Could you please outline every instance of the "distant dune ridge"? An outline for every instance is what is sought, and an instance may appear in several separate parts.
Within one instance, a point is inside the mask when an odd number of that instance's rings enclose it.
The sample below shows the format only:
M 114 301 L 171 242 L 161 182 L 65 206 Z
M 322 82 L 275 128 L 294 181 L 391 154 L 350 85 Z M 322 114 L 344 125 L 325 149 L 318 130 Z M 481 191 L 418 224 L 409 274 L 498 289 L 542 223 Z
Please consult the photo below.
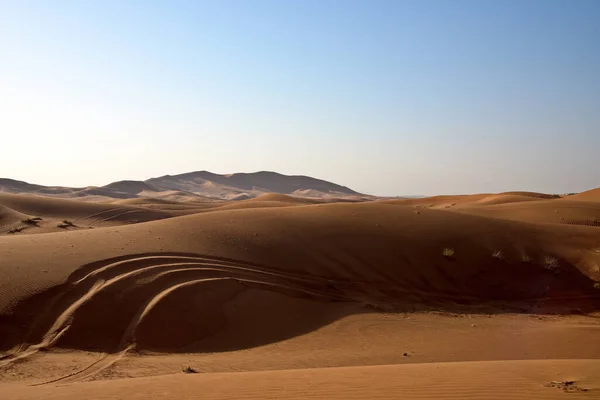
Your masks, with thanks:
M 237 173 L 225 175 L 216 174 L 206 171 L 197 171 L 175 175 L 167 175 L 142 181 L 126 180 L 111 183 L 101 187 L 70 188 L 66 187 L 48 187 L 10 179 L 0 178 L 0 192 L 11 193 L 24 193 L 69 198 L 80 198 L 88 196 L 97 196 L 122 199 L 144 197 L 159 197 L 163 198 L 188 196 L 192 199 L 198 196 L 215 199 L 238 200 L 253 198 L 265 193 L 278 193 L 301 197 L 330 198 L 363 198 L 367 197 L 347 187 L 312 177 L 296 175 L 285 175 L 274 172 L 264 171 L 249 173 Z

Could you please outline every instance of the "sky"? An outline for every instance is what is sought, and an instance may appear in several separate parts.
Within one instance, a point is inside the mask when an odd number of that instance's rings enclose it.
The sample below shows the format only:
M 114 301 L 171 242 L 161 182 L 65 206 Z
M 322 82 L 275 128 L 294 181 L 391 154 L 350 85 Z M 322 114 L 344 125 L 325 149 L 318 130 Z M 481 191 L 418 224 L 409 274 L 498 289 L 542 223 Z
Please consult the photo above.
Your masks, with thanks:
M 555 193 L 577 192 L 600 186 L 600 1 L 593 0 L 437 0 L 308 0 L 120 1 L 0 0 L 0 176 L 46 185 L 78 186 L 103 185 L 121 179 L 140 179 L 199 170 L 228 173 L 265 170 L 311 176 L 339 183 L 361 192 L 379 195 L 424 195 L 525 190 Z

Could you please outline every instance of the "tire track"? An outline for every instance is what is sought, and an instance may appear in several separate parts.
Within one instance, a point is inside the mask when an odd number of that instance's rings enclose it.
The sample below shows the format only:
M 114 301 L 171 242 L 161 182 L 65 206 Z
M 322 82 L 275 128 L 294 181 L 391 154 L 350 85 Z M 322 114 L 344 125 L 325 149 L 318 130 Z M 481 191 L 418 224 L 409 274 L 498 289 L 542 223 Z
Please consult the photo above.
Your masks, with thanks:
M 348 301 L 366 304 L 392 304 L 406 298 L 456 302 L 482 302 L 477 296 L 431 290 L 420 290 L 412 285 L 408 287 L 395 282 L 369 282 L 356 279 L 332 279 L 328 277 L 283 271 L 272 267 L 223 258 L 189 254 L 165 253 L 151 253 L 104 260 L 84 265 L 72 273 L 50 308 L 30 324 L 35 327 L 28 336 L 9 353 L 0 358 L 0 368 L 25 359 L 42 350 L 57 346 L 74 329 L 83 329 L 85 333 L 96 328 L 84 319 L 89 313 L 88 307 L 93 306 L 92 310 L 102 309 L 107 303 L 117 305 L 113 311 L 119 318 L 110 332 L 115 336 L 116 348 L 105 349 L 98 360 L 80 371 L 45 383 L 64 381 L 70 382 L 89 378 L 114 364 L 129 351 L 136 349 L 136 331 L 161 302 L 173 294 L 191 286 L 198 287 L 197 292 L 218 293 L 221 284 L 232 282 L 246 288 L 256 288 L 291 296 L 308 297 L 316 300 L 335 301 Z M 600 295 L 587 295 L 583 293 L 566 294 L 562 296 L 528 298 L 523 300 L 538 302 L 556 302 L 574 300 L 599 300 Z M 29 315 L 34 315 L 40 303 L 31 302 L 27 310 Z M 102 317 L 108 318 L 113 315 L 109 312 Z
M 49 312 L 53 315 L 40 341 L 34 344 L 23 344 L 11 353 L 4 356 L 0 362 L 0 367 L 25 359 L 42 350 L 54 346 L 70 329 L 78 311 L 104 292 L 116 291 L 121 283 L 134 279 L 158 279 L 168 275 L 185 274 L 197 274 L 203 278 L 188 277 L 183 282 L 175 283 L 160 291 L 149 293 L 147 302 L 140 306 L 138 314 L 124 331 L 118 351 L 134 348 L 133 333 L 140 322 L 165 296 L 181 287 L 223 280 L 231 280 L 248 285 L 275 291 L 295 292 L 310 296 L 331 298 L 336 296 L 328 296 L 324 290 L 325 284 L 323 279 L 299 276 L 257 269 L 240 263 L 225 262 L 204 257 L 158 256 L 136 257 L 113 263 L 99 264 L 98 268 L 72 283 L 62 294 L 57 307 Z

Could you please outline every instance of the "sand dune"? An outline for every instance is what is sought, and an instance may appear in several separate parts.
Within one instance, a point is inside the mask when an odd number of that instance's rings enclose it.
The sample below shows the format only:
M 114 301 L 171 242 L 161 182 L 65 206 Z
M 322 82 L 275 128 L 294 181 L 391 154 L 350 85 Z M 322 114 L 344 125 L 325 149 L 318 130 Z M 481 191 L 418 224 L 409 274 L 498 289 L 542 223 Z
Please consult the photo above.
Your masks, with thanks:
M 205 193 L 213 197 L 232 199 L 241 195 L 254 196 L 270 192 L 288 194 L 308 189 L 313 196 L 319 197 L 324 195 L 333 194 L 343 197 L 347 195 L 358 195 L 358 193 L 346 187 L 322 180 L 304 176 L 289 176 L 267 171 L 252 173 L 238 173 L 227 175 L 218 175 L 204 170 L 195 172 L 149 179 L 147 182 L 162 188 L 186 191 L 196 193 Z
M 600 188 L 595 188 L 597 189 L 594 189 L 583 192 L 570 196 L 567 197 L 568 199 L 580 201 L 585 201 L 600 202 Z
M 416 214 L 409 208 L 370 203 L 321 205 L 278 208 L 276 213 L 266 208 L 205 213 L 134 225 L 57 234 L 1 238 L 0 245 L 10 246 L 13 251 L 2 259 L 0 266 L 4 273 L 0 287 L 0 311 L 10 316 L 2 326 L 2 342 L 6 351 L 20 343 L 29 343 L 32 350 L 53 346 L 113 352 L 131 348 L 170 351 L 181 349 L 208 350 L 197 340 L 217 334 L 225 320 L 222 305 L 251 291 L 259 305 L 248 309 L 249 301 L 236 305 L 245 313 L 268 312 L 274 298 L 261 302 L 266 293 L 275 293 L 280 303 L 285 296 L 329 302 L 350 302 L 391 311 L 406 302 L 453 303 L 471 304 L 489 301 L 528 302 L 539 307 L 573 307 L 595 309 L 600 296 L 593 283 L 599 280 L 600 231 L 592 227 L 541 226 L 428 209 Z M 45 264 L 51 273 L 40 275 L 37 259 L 51 259 L 51 254 L 61 254 L 60 261 Z M 229 349 L 246 346 L 243 339 L 223 345 Z M 184 315 L 204 315 L 199 326 Z M 25 261 L 23 254 L 37 254 Z M 454 254 L 443 256 L 448 248 Z M 29 351 L 27 346 L 15 354 Z M 104 244 L 92 249 L 94 243 Z
M 440 208 L 445 208 L 453 206 L 459 203 L 469 203 L 478 201 L 488 196 L 487 194 L 480 194 L 476 195 L 445 195 L 428 197 L 418 198 L 394 199 L 380 200 L 379 202 L 387 204 L 410 206 L 416 207 L 433 208 L 435 209 Z
M 275 201 L 295 203 L 302 204 L 310 204 L 316 202 L 305 199 L 298 198 L 287 195 L 275 193 L 266 193 L 256 197 L 253 201 Z
M 307 176 L 290 176 L 267 171 L 221 175 L 205 171 L 198 171 L 177 175 L 167 175 L 142 181 L 126 180 L 114 182 L 101 187 L 92 186 L 81 188 L 75 188 L 55 186 L 48 187 L 10 179 L 0 178 L 0 193 L 27 194 L 32 194 L 84 200 L 91 196 L 95 200 L 140 198 L 161 198 L 181 202 L 215 200 L 242 200 L 256 197 L 266 193 L 273 193 L 292 194 L 296 197 L 324 198 L 332 200 L 340 198 L 350 198 L 357 201 L 362 200 L 371 200 L 372 196 L 362 195 L 344 186 Z
M 46 186 L 38 185 L 16 180 L 0 178 L 0 193 L 27 194 L 31 194 L 49 196 L 53 197 L 72 198 L 76 199 L 89 197 L 116 198 L 127 198 L 136 197 L 132 194 L 123 191 L 113 190 L 109 187 L 92 187 L 76 188 L 56 186 Z
M 139 198 L 113 201 L 114 204 L 134 205 L 139 207 L 150 208 L 170 212 L 173 216 L 216 211 L 256 208 L 263 208 L 284 207 L 324 203 L 328 200 L 300 198 L 274 193 L 265 193 L 254 198 L 240 199 L 225 201 L 199 201 L 189 198 L 182 202 L 180 201 L 167 200 L 163 198 Z
M 122 181 L 114 182 L 105 186 L 103 188 L 114 190 L 118 192 L 122 192 L 132 194 L 138 194 L 145 191 L 156 192 L 160 192 L 161 188 L 146 182 L 138 181 L 126 180 Z
M 109 202 L 85 202 L 32 195 L 0 194 L 0 225 L 4 233 L 23 225 L 24 230 L 0 238 L 0 370 L 8 372 L 0 380 L 18 398 L 80 396 L 79 389 L 64 389 L 50 384 L 167 374 L 186 363 L 205 373 L 198 377 L 197 386 L 220 378 L 233 382 L 228 391 L 200 392 L 208 398 L 235 398 L 273 391 L 268 382 L 290 379 L 285 393 L 298 399 L 306 382 L 315 382 L 314 398 L 333 396 L 327 388 L 339 385 L 338 398 L 376 396 L 372 383 L 381 377 L 397 374 L 418 375 L 409 363 L 427 363 L 421 373 L 445 369 L 452 379 L 482 370 L 482 382 L 499 373 L 517 381 L 511 388 L 489 392 L 471 384 L 466 397 L 509 398 L 523 393 L 545 399 L 564 394 L 560 389 L 541 386 L 552 379 L 543 374 L 531 375 L 525 361 L 500 364 L 487 361 L 567 358 L 579 361 L 548 361 L 537 366 L 547 372 L 565 364 L 564 376 L 576 380 L 594 393 L 596 382 L 585 377 L 597 362 L 580 360 L 600 358 L 600 347 L 594 345 L 600 325 L 595 317 L 600 310 L 600 228 L 585 221 L 600 217 L 599 202 L 521 192 L 345 203 L 273 193 L 236 201 L 176 201 L 158 197 L 120 199 Z M 460 384 L 446 392 L 430 379 L 431 391 L 407 391 L 405 384 L 391 385 L 381 378 L 383 398 L 393 398 L 401 391 L 430 399 L 459 392 Z M 80 387 L 110 396 L 115 385 L 86 383 Z M 189 377 L 163 376 L 153 383 L 155 391 Z M 199 395 L 196 391 L 181 383 L 181 396 Z M 479 361 L 475 364 L 429 364 L 450 361 Z M 132 395 L 139 394 L 135 381 L 127 380 Z M 356 375 L 355 388 L 341 378 Z M 65 218 L 74 225 L 57 228 Z M 22 385 L 48 383 L 35 389 Z M 321 369 L 330 366 L 356 369 Z M 253 393 L 247 380 L 255 382 Z M 221 378 L 220 372 L 233 372 Z
M 562 199 L 547 200 L 493 205 L 485 207 L 462 207 L 459 211 L 485 216 L 523 221 L 593 226 L 600 227 L 600 202 L 584 202 L 571 200 L 571 198 L 566 198 Z
M 114 204 L 126 205 L 135 206 L 153 206 L 172 205 L 185 206 L 180 202 L 172 200 L 168 200 L 163 198 L 128 198 L 130 199 L 114 200 L 111 202 Z
M 503 204 L 524 202 L 533 201 L 538 201 L 541 199 L 549 199 L 552 197 L 545 197 L 532 195 L 528 195 L 515 193 L 502 193 L 498 194 L 486 196 L 480 199 L 471 205 L 490 205 Z
M 576 195 L 563 197 L 530 192 L 509 192 L 494 194 L 461 195 L 455 196 L 439 196 L 411 199 L 380 200 L 379 203 L 409 206 L 419 209 L 426 208 L 461 212 L 489 217 L 531 222 L 566 224 L 592 226 L 600 226 L 600 197 L 596 202 L 596 189 Z
M 33 220 L 31 215 L 25 214 L 10 208 L 4 205 L 0 204 L 0 232 L 7 232 L 16 233 L 36 224 L 38 221 Z
M 389 204 L 404 205 L 416 207 L 423 207 L 436 209 L 470 207 L 530 201 L 546 199 L 557 199 L 559 196 L 533 192 L 525 192 L 515 191 L 513 192 L 506 192 L 494 194 L 455 195 L 444 195 L 428 197 L 403 199 L 383 200 L 381 202 Z
M 21 229 L 18 234 L 56 232 L 68 230 L 87 229 L 96 227 L 135 223 L 167 218 L 177 215 L 160 210 L 150 210 L 145 208 L 122 205 L 117 206 L 108 203 L 94 202 L 83 202 L 72 200 L 28 195 L 0 194 L 0 211 L 4 210 L 0 215 L 0 235 L 8 233 L 15 229 Z M 35 223 L 27 222 L 21 222 L 35 217 Z
M 543 193 L 538 192 L 518 191 L 511 191 L 507 192 L 498 193 L 501 195 L 515 195 L 519 196 L 532 197 L 542 199 L 551 199 L 560 197 L 559 195 Z
M 26 182 L 5 178 L 0 178 L 0 193 L 6 192 L 9 193 L 27 193 L 34 192 L 45 187 L 38 185 L 30 184 Z M 60 189 L 67 189 L 65 188 L 55 188 L 56 191 L 60 191 Z

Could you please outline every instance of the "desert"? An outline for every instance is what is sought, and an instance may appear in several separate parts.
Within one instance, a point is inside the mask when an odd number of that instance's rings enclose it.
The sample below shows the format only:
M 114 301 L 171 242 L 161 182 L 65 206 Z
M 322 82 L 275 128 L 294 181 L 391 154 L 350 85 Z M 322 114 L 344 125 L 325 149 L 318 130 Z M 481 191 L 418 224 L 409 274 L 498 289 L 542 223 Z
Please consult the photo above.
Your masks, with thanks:
M 501 400 L 600 399 L 600 0 L 116 0 L 0 0 L 0 400 Z
M 279 178 L 279 193 L 254 190 L 252 197 L 240 200 L 219 198 L 193 187 L 186 198 L 160 198 L 134 182 L 119 185 L 120 193 L 131 193 L 131 197 L 74 198 L 36 187 L 34 194 L 6 186 L 0 196 L 0 271 L 0 333 L 3 398 L 216 398 L 314 398 L 455 398 L 557 398 L 572 391 L 593 399 L 600 389 L 596 371 L 600 365 L 600 348 L 597 343 L 600 296 L 600 195 L 598 189 L 571 195 L 552 195 L 527 192 L 417 198 L 379 198 L 321 183 L 315 188 L 309 180 L 297 189 L 286 184 L 288 176 L 267 174 Z M 297 196 L 291 189 L 320 193 L 319 197 Z M 228 188 L 256 188 L 249 179 Z

